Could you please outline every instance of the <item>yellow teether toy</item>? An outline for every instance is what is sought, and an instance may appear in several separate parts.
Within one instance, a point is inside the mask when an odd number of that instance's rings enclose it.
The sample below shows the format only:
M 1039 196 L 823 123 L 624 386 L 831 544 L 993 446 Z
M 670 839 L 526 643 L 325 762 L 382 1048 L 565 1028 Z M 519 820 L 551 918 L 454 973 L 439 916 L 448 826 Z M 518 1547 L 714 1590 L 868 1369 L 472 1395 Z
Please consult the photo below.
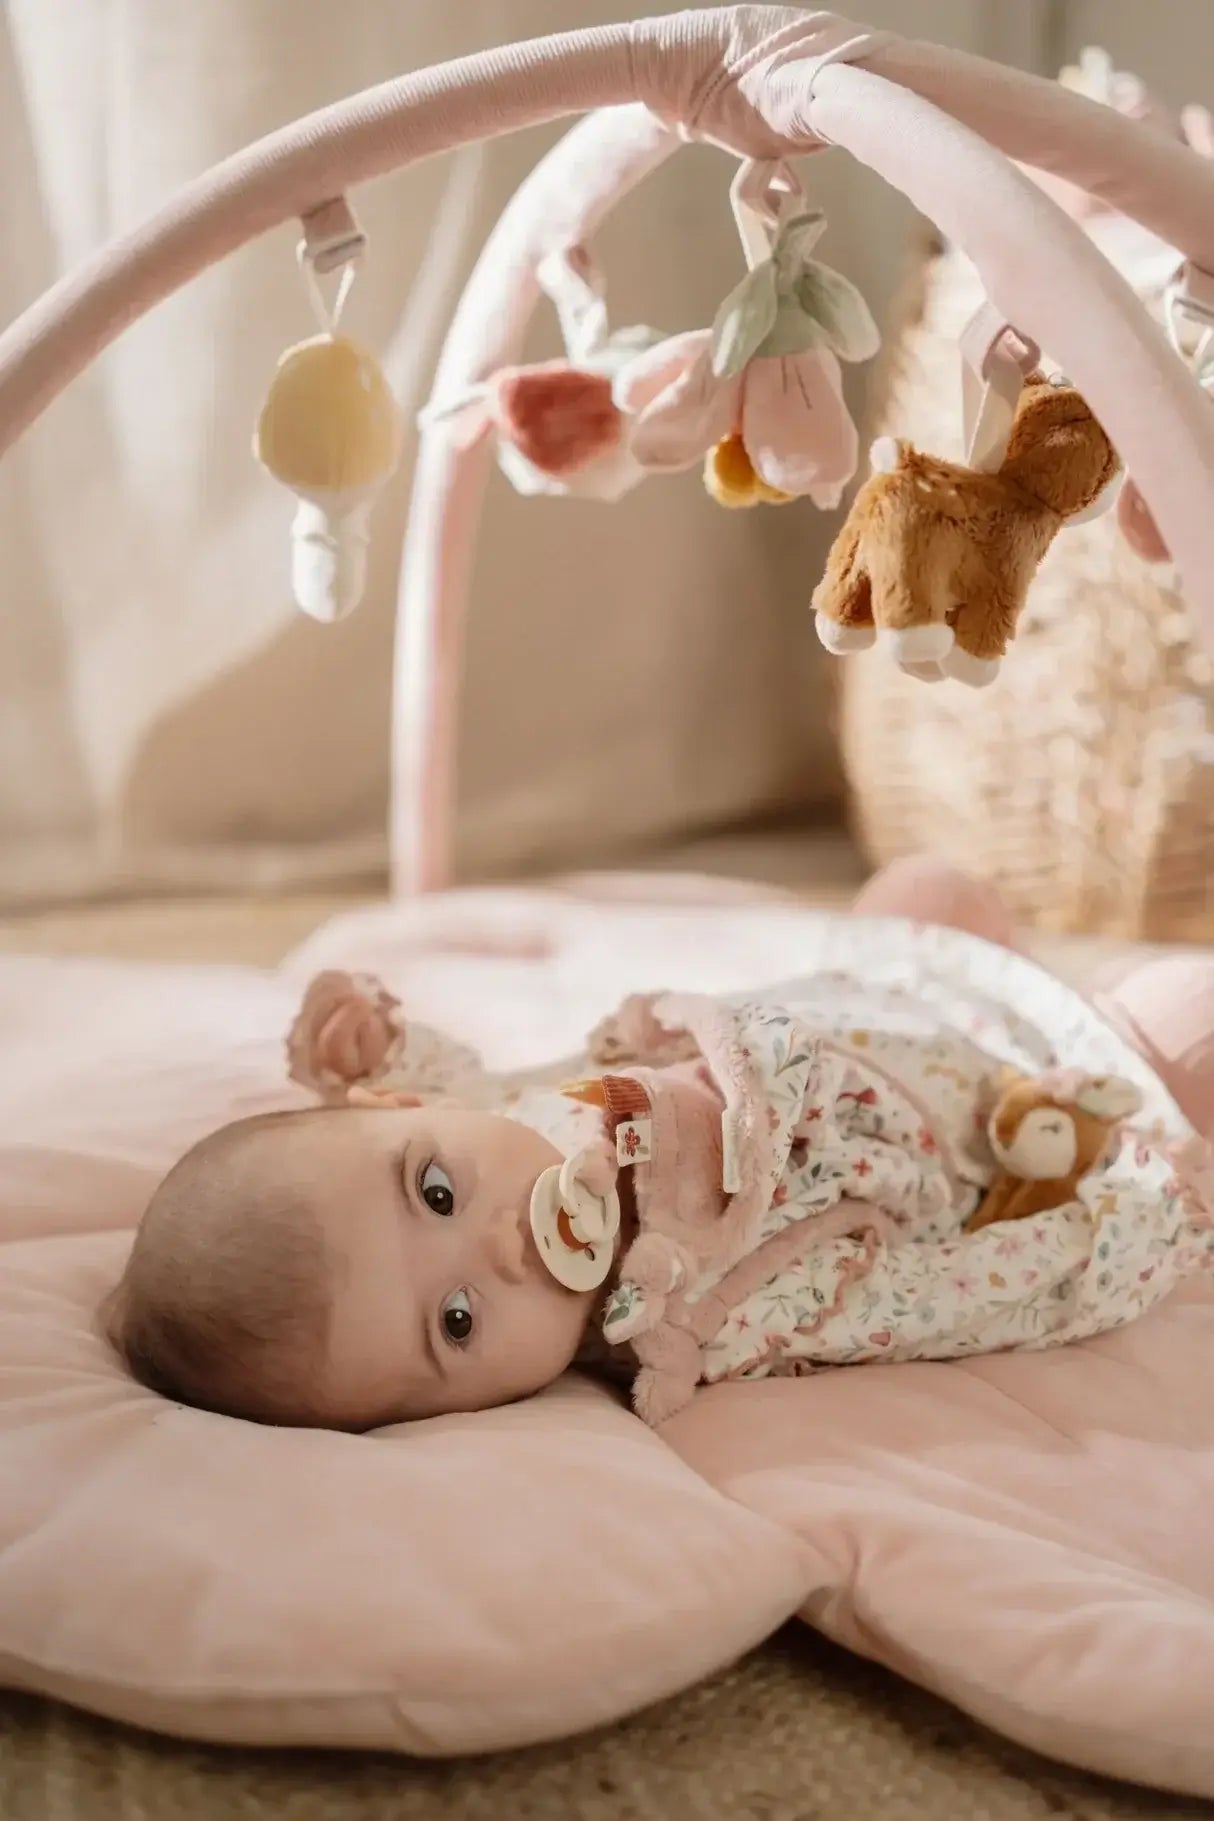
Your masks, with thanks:
M 299 504 L 292 526 L 292 586 L 298 607 L 326 623 L 342 617 L 358 604 L 365 587 L 370 515 L 375 501 L 397 464 L 403 442 L 399 408 L 375 353 L 337 329 L 354 268 L 347 265 L 331 312 L 324 303 L 304 245 L 300 250 L 300 263 L 310 287 L 323 332 L 288 349 L 279 361 L 254 432 L 254 454 L 263 467 L 296 495 Z

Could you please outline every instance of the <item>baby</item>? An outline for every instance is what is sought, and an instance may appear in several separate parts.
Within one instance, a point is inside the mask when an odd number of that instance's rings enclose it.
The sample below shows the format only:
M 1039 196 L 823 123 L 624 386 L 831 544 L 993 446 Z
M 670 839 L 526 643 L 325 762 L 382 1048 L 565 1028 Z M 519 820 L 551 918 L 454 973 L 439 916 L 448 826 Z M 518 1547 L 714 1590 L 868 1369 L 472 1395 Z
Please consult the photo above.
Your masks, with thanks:
M 952 874 L 912 868 L 871 888 L 857 909 L 893 917 L 909 910 L 936 923 L 829 921 L 830 965 L 808 979 L 740 997 L 633 998 L 591 1036 L 580 1079 L 491 1077 L 463 1047 L 408 1021 L 376 981 L 328 973 L 312 984 L 288 1042 L 290 1070 L 323 1104 L 240 1121 L 207 1137 L 177 1164 L 153 1195 L 109 1311 L 109 1332 L 136 1378 L 168 1396 L 251 1420 L 356 1429 L 510 1402 L 542 1390 L 574 1362 L 619 1372 L 645 1420 L 659 1422 L 685 1404 L 698 1384 L 872 1360 L 954 1357 L 1003 1347 L 1057 1345 L 1130 1320 L 1212 1256 L 1207 1205 L 1176 1165 L 1177 1141 L 1190 1131 L 1137 1051 L 1067 989 L 998 942 L 1008 931 L 990 895 Z M 1145 1093 L 1162 1131 L 1126 1135 L 1068 1203 L 1025 1222 L 969 1226 L 997 1169 L 984 1118 L 1001 1063 L 1035 1074 L 1053 1068 L 1065 1041 L 1071 1083 L 1115 1081 L 1126 1106 Z
M 541 1135 L 509 1119 L 465 1109 L 353 1106 L 268 1114 L 225 1127 L 192 1149 L 161 1183 L 145 1215 L 114 1308 L 118 1344 L 138 1378 L 173 1397 L 258 1420 L 355 1428 L 448 1411 L 468 1411 L 528 1395 L 558 1377 L 575 1356 L 592 1313 L 594 1293 L 570 1291 L 543 1269 L 526 1228 L 532 1185 L 560 1156 Z

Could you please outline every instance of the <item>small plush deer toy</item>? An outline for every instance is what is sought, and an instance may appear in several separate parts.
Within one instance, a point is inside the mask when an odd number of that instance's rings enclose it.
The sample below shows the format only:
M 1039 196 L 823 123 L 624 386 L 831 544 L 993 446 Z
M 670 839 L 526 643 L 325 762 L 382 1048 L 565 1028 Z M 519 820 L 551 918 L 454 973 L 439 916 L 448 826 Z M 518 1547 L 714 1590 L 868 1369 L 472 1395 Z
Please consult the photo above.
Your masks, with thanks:
M 873 474 L 860 490 L 830 553 L 824 577 L 813 598 L 819 636 L 827 648 L 840 654 L 861 649 L 883 637 L 902 667 L 927 679 L 949 676 L 978 688 L 993 681 L 1016 627 L 1032 578 L 1059 528 L 1095 508 L 1119 474 L 1119 457 L 1077 389 L 1035 372 L 1024 385 L 1001 468 L 992 474 L 924 454 L 906 442 L 883 437 L 872 447 Z
M 1074 1201 L 1078 1183 L 1104 1161 L 1121 1121 L 1130 1117 L 1140 1108 L 1141 1098 L 1133 1084 L 1117 1076 L 1091 1076 L 1076 1070 L 1060 1070 L 1030 1079 L 1008 1070 L 996 1082 L 997 1098 L 988 1122 L 988 1135 L 999 1169 L 967 1227 L 971 1232 L 1000 1221 L 1026 1218 Z

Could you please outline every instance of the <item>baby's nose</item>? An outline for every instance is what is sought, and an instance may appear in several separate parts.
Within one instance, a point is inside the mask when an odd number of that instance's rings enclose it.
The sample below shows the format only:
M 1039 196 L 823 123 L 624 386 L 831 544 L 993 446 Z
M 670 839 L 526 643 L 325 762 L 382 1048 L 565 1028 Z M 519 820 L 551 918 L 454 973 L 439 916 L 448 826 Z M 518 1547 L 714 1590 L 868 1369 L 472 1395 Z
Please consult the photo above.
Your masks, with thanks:
M 520 1216 L 510 1209 L 501 1209 L 493 1218 L 487 1234 L 487 1248 L 491 1267 L 508 1283 L 519 1283 L 526 1275 L 526 1241 Z

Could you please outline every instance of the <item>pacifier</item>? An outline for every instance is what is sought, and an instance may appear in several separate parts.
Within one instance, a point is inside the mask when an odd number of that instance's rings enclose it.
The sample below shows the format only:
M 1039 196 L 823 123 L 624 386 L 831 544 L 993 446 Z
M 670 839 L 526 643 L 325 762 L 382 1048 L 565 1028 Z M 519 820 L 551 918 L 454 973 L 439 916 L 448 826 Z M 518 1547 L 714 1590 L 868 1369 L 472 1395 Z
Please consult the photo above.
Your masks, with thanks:
M 575 1291 L 589 1291 L 603 1284 L 611 1268 L 615 1239 L 620 1227 L 620 1203 L 614 1188 L 602 1198 L 590 1192 L 577 1173 L 587 1153 L 579 1152 L 559 1166 L 553 1166 L 543 1172 L 536 1181 L 530 1201 L 530 1224 L 539 1254 L 547 1270 L 562 1286 Z

